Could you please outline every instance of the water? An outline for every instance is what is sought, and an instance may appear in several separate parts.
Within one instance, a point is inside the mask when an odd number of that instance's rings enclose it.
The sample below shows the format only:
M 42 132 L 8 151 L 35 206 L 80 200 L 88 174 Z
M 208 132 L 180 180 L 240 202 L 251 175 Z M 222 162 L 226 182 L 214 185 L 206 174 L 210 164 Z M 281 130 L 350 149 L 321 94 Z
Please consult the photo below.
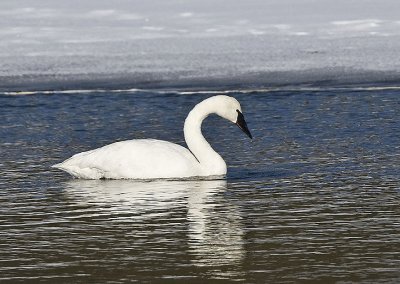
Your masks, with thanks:
M 208 117 L 203 126 L 205 136 L 226 160 L 229 168 L 227 180 L 195 181 L 96 181 L 74 180 L 66 174 L 48 167 L 74 154 L 119 140 L 138 138 L 156 138 L 183 144 L 182 121 L 193 105 L 212 94 L 207 92 L 193 93 L 138 91 L 117 92 L 43 93 L 24 96 L 0 95 L 0 189 L 0 282 L 87 283 L 159 282 L 200 283 L 208 282 L 283 283 L 303 282 L 346 283 L 397 283 L 400 279 L 400 211 L 399 207 L 400 169 L 400 89 L 336 89 L 321 89 L 278 90 L 230 93 L 241 102 L 250 129 L 255 138 L 252 142 L 235 126 L 217 117 Z

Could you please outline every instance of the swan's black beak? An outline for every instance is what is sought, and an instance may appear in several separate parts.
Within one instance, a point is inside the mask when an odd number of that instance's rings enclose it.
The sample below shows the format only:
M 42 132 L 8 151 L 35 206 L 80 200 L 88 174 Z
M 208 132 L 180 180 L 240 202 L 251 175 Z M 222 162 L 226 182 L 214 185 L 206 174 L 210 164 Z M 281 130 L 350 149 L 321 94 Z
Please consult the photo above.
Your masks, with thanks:
M 244 133 L 252 139 L 252 136 L 247 126 L 247 124 L 242 113 L 238 110 L 236 110 L 238 114 L 236 124 Z

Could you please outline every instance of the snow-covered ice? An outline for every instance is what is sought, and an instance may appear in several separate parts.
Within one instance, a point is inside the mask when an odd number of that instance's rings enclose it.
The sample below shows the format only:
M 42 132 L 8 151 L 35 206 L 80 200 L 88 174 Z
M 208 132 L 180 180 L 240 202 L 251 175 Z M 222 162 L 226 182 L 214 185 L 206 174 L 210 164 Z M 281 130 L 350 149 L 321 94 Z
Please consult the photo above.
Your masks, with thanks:
M 336 84 L 398 82 L 400 77 L 400 3 L 396 0 L 336 0 L 256 0 L 242 1 L 220 0 L 166 0 L 141 1 L 137 0 L 76 0 L 64 1 L 42 0 L 1 0 L 0 8 L 0 90 L 15 90 L 86 87 L 123 87 L 236 86 L 290 84 Z

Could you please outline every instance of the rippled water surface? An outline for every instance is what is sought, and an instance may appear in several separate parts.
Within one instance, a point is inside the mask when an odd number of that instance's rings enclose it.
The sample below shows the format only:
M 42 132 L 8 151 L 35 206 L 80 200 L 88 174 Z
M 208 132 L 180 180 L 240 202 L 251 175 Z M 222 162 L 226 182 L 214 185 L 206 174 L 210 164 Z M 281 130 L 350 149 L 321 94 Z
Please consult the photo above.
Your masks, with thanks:
M 184 117 L 196 103 L 211 95 L 206 93 L 109 92 L 36 94 L 27 96 L 0 95 L 0 282 L 86 283 L 159 282 L 203 283 L 235 281 L 249 283 L 337 282 L 396 283 L 400 282 L 400 90 L 342 89 L 338 90 L 309 90 L 232 93 L 241 103 L 250 129 L 255 138 L 251 141 L 234 125 L 217 117 L 209 117 L 203 124 L 204 135 L 225 159 L 229 167 L 227 180 L 189 181 L 154 181 L 150 182 L 102 180 L 98 181 L 75 180 L 66 174 L 48 167 L 76 153 L 117 141 L 138 138 L 156 138 L 184 144 L 182 130 Z

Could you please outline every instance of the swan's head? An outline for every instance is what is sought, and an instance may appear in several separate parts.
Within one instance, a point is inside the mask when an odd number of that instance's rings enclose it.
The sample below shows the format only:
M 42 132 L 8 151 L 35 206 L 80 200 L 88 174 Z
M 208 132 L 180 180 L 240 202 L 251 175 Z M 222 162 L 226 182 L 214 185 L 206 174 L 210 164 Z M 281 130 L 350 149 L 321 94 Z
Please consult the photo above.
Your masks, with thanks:
M 248 136 L 252 139 L 252 136 L 247 126 L 247 124 L 244 118 L 240 104 L 235 98 L 223 95 L 215 96 L 217 106 L 216 113 L 220 116 L 234 123 Z

